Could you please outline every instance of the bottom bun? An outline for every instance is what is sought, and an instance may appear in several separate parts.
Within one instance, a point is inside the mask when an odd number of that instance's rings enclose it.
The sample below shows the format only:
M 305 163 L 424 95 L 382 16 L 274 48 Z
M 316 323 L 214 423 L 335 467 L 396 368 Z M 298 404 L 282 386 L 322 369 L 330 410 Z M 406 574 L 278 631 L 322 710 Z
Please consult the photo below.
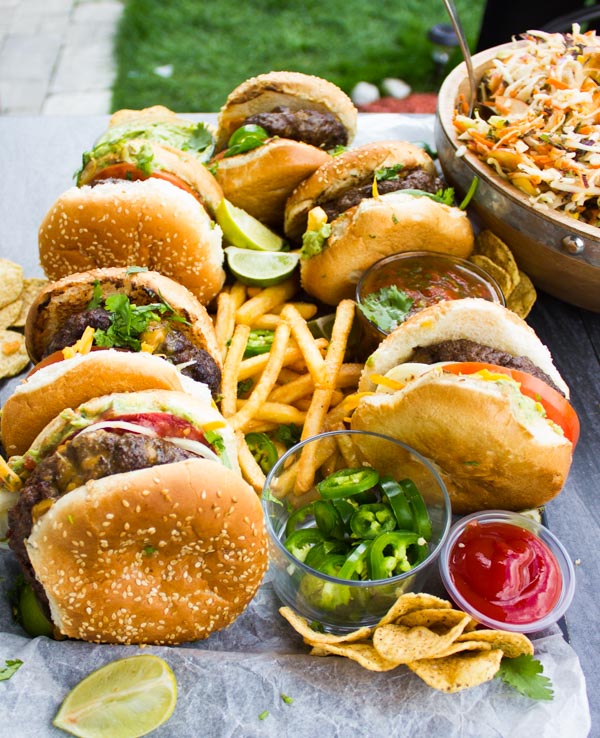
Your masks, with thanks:
M 553 429 L 542 416 L 520 420 L 512 411 L 510 401 L 490 383 L 449 375 L 442 378 L 424 375 L 394 394 L 375 394 L 362 399 L 352 418 L 352 429 L 378 432 L 400 440 L 434 462 L 447 486 L 454 512 L 460 514 L 485 509 L 523 510 L 543 505 L 558 494 L 566 481 L 572 459 L 572 443 Z
M 154 389 L 184 391 L 180 372 L 171 364 L 165 360 L 147 353 L 124 352 L 109 349 L 81 355 L 43 367 L 18 386 L 3 406 L 0 418 L 0 436 L 7 455 L 24 454 L 45 426 L 67 408 L 75 408 L 93 398 L 117 392 L 131 392 Z
M 464 211 L 435 201 L 425 196 L 413 196 L 399 191 L 372 198 L 367 198 L 332 221 L 332 232 L 321 252 L 309 258 L 301 258 L 301 278 L 303 289 L 326 304 L 336 305 L 343 299 L 354 298 L 357 284 L 362 274 L 378 260 L 391 254 L 409 251 L 435 251 L 466 259 L 471 254 L 474 243 L 473 229 Z
M 35 524 L 26 546 L 36 576 L 46 591 L 54 624 L 63 635 L 92 642 L 173 644 L 205 638 L 234 621 L 254 596 L 267 569 L 267 542 L 260 502 L 256 494 L 236 473 L 211 460 L 195 459 L 107 477 L 64 494 Z

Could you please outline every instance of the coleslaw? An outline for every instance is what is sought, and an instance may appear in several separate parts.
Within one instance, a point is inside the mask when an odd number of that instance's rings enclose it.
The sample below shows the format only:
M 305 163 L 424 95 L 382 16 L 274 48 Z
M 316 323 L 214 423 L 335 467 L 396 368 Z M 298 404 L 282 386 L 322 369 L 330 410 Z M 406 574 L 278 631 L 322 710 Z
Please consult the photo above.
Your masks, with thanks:
M 568 34 L 528 31 L 514 48 L 500 51 L 480 82 L 479 99 L 494 112 L 486 121 L 476 111 L 473 117 L 467 117 L 462 101 L 455 114 L 454 123 L 459 140 L 500 175 L 529 196 L 531 204 L 537 209 L 552 209 L 594 226 L 600 226 L 600 39 L 593 30 L 582 33 L 576 23 Z

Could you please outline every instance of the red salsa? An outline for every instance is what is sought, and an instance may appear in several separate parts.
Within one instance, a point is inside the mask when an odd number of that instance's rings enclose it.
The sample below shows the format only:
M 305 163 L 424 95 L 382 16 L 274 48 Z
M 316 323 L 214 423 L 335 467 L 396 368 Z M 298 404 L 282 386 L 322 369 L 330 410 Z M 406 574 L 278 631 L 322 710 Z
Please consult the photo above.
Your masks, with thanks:
M 517 525 L 501 522 L 481 522 L 473 521 L 466 526 L 451 550 L 448 565 L 450 576 L 457 591 L 474 609 L 486 617 L 507 624 L 528 624 L 543 618 L 553 609 L 561 594 L 562 576 L 556 558 L 544 542 L 528 530 Z

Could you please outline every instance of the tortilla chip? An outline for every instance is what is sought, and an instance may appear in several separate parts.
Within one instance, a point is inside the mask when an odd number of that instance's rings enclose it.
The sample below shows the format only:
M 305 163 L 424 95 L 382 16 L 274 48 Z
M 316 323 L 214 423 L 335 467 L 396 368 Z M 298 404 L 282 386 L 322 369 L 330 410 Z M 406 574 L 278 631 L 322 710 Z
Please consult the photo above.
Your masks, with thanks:
M 430 658 L 442 658 L 462 652 L 467 651 L 483 651 L 492 650 L 491 644 L 483 641 L 475 640 L 458 640 L 458 639 L 442 651 L 441 651 Z
M 18 299 L 5 306 L 0 308 L 0 329 L 4 329 L 13 326 L 20 313 L 22 306 L 22 301 L 19 297 Z
M 29 363 L 29 358 L 25 346 L 25 340 L 23 334 L 9 330 L 0 330 L 0 378 L 15 376 L 21 372 Z
M 482 269 L 495 280 L 501 289 L 505 297 L 511 293 L 515 285 L 508 272 L 501 266 L 497 264 L 488 257 L 480 254 L 475 254 L 469 257 L 470 261 L 478 266 Z
M 452 609 L 440 609 L 426 608 L 426 609 L 414 611 L 403 616 L 397 619 L 396 623 L 407 627 L 424 626 L 438 633 L 446 632 L 449 629 L 462 622 L 466 614 L 460 610 Z M 467 619 L 464 625 L 463 632 L 475 629 L 479 623 L 467 615 Z
M 352 642 L 364 640 L 370 637 L 373 629 L 369 627 L 364 627 L 343 635 L 337 635 L 315 631 L 310 626 L 308 620 L 295 613 L 290 607 L 281 607 L 279 612 L 303 638 L 305 642 L 311 645 L 335 644 Z
M 537 296 L 535 288 L 530 278 L 522 270 L 520 273 L 520 281 L 506 299 L 507 307 L 522 318 L 526 318 L 535 303 Z
M 0 308 L 4 307 L 16 300 L 19 296 L 23 288 L 23 268 L 19 265 L 5 258 L 0 258 Z
M 423 659 L 408 663 L 408 668 L 416 674 L 432 688 L 449 693 L 453 693 L 482 684 L 493 679 L 499 669 L 503 654 L 498 648 L 487 651 L 477 650 L 436 659 Z
M 327 654 L 343 656 L 357 662 L 364 668 L 368 670 L 381 672 L 391 670 L 397 667 L 397 662 L 386 659 L 380 655 L 370 643 L 342 643 L 338 644 L 320 644 L 311 650 L 311 655 L 317 655 L 321 656 Z
M 451 608 L 451 603 L 436 596 L 425 593 L 403 593 L 397 600 L 379 622 L 379 626 L 397 622 L 400 619 L 411 612 L 424 609 L 447 609 Z
M 40 278 L 25 278 L 23 281 L 23 289 L 19 297 L 22 302 L 20 313 L 11 325 L 15 327 L 24 327 L 28 315 L 29 309 L 41 290 L 48 284 L 48 280 Z
M 518 285 L 520 277 L 519 270 L 511 250 L 508 245 L 504 242 L 490 230 L 482 230 L 476 238 L 474 253 L 486 256 L 497 265 L 507 272 L 514 286 Z
M 456 641 L 460 642 L 464 640 L 476 640 L 483 643 L 489 643 L 493 649 L 499 649 L 509 658 L 515 658 L 523 654 L 533 655 L 534 651 L 533 645 L 527 636 L 522 633 L 483 629 L 466 634 L 457 637 Z

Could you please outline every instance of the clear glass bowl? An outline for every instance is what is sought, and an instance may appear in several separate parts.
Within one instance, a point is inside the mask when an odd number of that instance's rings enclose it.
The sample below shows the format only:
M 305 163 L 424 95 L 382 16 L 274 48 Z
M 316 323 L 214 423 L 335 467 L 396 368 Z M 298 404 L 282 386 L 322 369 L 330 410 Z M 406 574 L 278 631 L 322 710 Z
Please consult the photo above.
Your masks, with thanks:
M 493 510 L 492 511 L 480 512 L 465 516 L 453 525 L 443 546 L 439 560 L 439 569 L 443 583 L 449 595 L 458 607 L 468 613 L 481 624 L 489 628 L 516 632 L 529 633 L 541 631 L 558 621 L 564 614 L 571 603 L 574 594 L 575 582 L 574 567 L 566 550 L 553 533 L 542 524 L 522 514 L 507 511 Z M 450 559 L 459 539 L 467 526 L 474 523 L 484 525 L 488 523 L 503 523 L 521 527 L 536 536 L 549 550 L 555 558 L 561 578 L 560 592 L 557 600 L 551 610 L 541 617 L 523 622 L 506 622 L 483 613 L 475 606 L 458 590 L 451 572 Z
M 409 315 L 444 299 L 457 299 L 467 297 L 478 297 L 505 305 L 505 299 L 500 287 L 494 279 L 477 265 L 467 260 L 442 253 L 426 251 L 413 251 L 389 255 L 379 260 L 363 273 L 357 285 L 355 298 L 358 305 L 360 318 L 367 335 L 378 342 L 393 330 L 383 327 L 373 320 L 364 315 L 362 308 L 367 297 L 385 287 L 394 285 L 414 299 Z M 445 297 L 440 288 L 440 279 L 445 281 L 453 296 Z
M 451 523 L 451 507 L 446 487 L 435 469 L 426 459 L 403 443 L 379 434 L 360 431 L 333 431 L 312 437 L 290 449 L 276 464 L 267 477 L 263 494 L 263 505 L 270 542 L 270 561 L 274 588 L 281 601 L 309 620 L 319 622 L 324 629 L 341 633 L 377 624 L 402 592 L 420 591 L 424 582 L 432 572 Z M 320 498 L 314 484 L 307 493 L 295 494 L 300 453 L 310 445 L 318 461 L 326 461 L 336 452 L 344 453 L 342 467 L 371 466 L 382 475 L 389 474 L 397 480 L 411 478 L 425 500 L 432 523 L 432 533 L 426 558 L 408 572 L 387 579 L 373 580 L 344 580 L 316 571 L 295 558 L 284 545 L 286 524 L 290 515 L 301 506 Z M 318 483 L 326 474 L 318 469 L 314 482 Z

